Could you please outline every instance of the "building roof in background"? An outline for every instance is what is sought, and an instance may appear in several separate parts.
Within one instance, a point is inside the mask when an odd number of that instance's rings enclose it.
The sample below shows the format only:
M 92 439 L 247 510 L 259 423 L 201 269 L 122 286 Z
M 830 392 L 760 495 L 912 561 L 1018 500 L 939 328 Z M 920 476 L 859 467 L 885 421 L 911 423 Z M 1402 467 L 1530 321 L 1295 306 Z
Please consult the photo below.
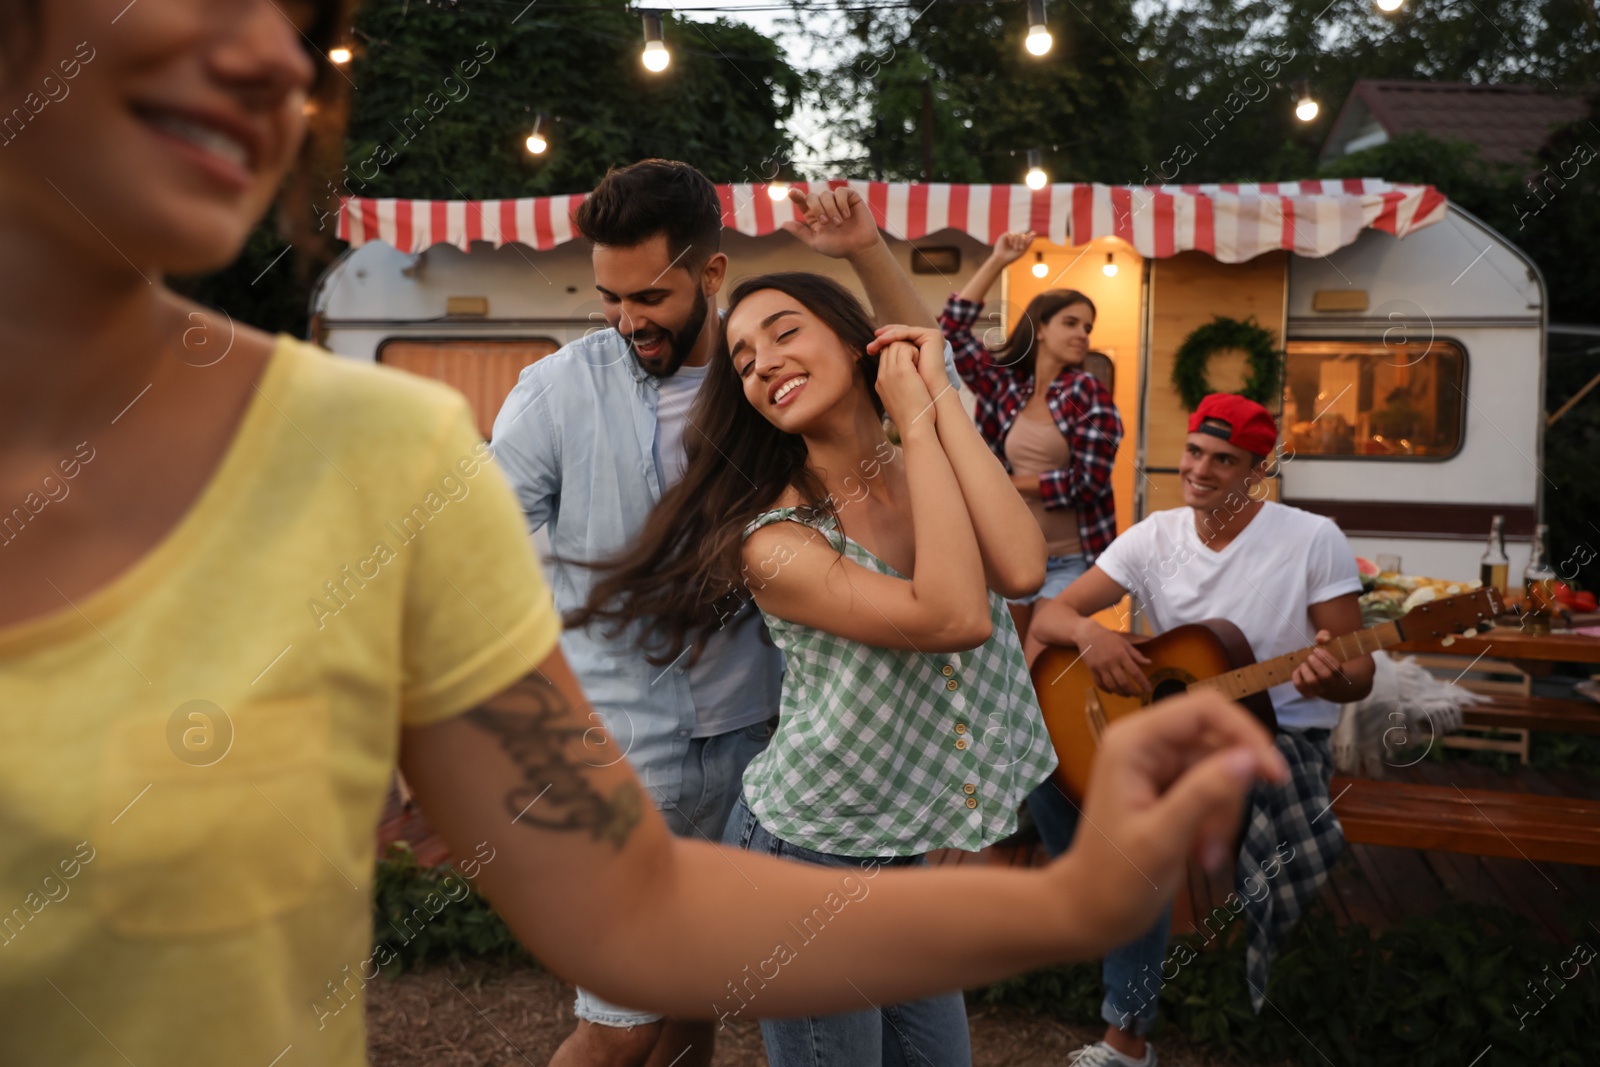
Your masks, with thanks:
M 1323 145 L 1322 160 L 1327 161 L 1377 144 L 1402 133 L 1419 131 L 1440 139 L 1466 141 L 1477 145 L 1483 160 L 1494 163 L 1527 163 L 1547 141 L 1553 129 L 1579 119 L 1588 112 L 1583 98 L 1557 95 L 1529 85 L 1490 85 L 1366 79 L 1358 81 L 1345 101 Z

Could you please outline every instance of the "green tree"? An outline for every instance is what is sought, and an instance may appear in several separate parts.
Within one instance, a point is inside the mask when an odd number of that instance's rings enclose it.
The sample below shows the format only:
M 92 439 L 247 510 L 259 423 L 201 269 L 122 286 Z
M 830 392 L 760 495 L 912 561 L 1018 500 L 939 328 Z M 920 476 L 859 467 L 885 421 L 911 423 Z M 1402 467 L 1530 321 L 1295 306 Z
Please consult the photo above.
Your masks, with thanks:
M 1600 80 L 1600 33 L 1592 0 L 1410 0 L 1397 14 L 1385 15 L 1369 0 L 1199 0 L 1179 6 L 1153 8 L 1144 30 L 1143 66 L 1157 86 L 1152 139 L 1161 146 L 1189 143 L 1196 157 L 1178 181 L 1289 180 L 1308 176 L 1341 105 L 1359 78 L 1533 84 L 1548 92 L 1580 93 Z M 1214 138 L 1194 140 L 1210 116 L 1212 128 L 1227 98 L 1270 57 L 1285 57 L 1278 73 L 1262 79 L 1267 95 L 1246 107 Z M 1305 124 L 1294 117 L 1293 82 L 1304 78 L 1321 106 L 1317 119 Z
M 778 45 L 742 23 L 665 20 L 672 62 L 666 73 L 650 75 L 639 62 L 642 37 L 639 16 L 617 2 L 572 2 L 530 5 L 525 1 L 375 0 L 364 5 L 353 28 L 357 57 L 342 74 L 352 81 L 344 180 L 320 190 L 310 225 L 331 232 L 340 194 L 437 199 L 505 198 L 587 191 L 612 167 L 655 155 L 691 161 L 716 181 L 750 181 L 790 154 L 792 139 L 785 126 L 804 88 L 801 75 L 787 64 Z M 239 260 L 222 272 L 176 283 L 196 298 L 260 327 L 304 334 L 311 286 L 323 263 L 298 262 L 295 252 L 278 258 L 288 245 L 273 217 L 253 233 Z M 523 145 L 538 113 L 548 115 L 549 151 L 536 157 Z
M 1144 132 L 1148 125 L 1148 87 L 1127 43 L 1141 34 L 1130 0 L 1088 0 L 1051 9 L 1049 22 L 1056 44 L 1047 57 L 1029 57 L 1022 44 L 1027 29 L 1026 6 L 1013 0 L 981 4 L 933 4 L 921 10 L 853 15 L 855 42 L 833 67 L 820 73 L 813 86 L 823 109 L 838 117 L 836 132 L 864 147 L 867 158 L 845 168 L 848 174 L 898 180 L 923 178 L 961 182 L 1014 182 L 1022 179 L 1028 148 L 1043 147 L 1046 168 L 1055 180 L 1087 180 L 1109 174 L 1136 174 L 1150 153 Z
M 352 192 L 361 178 L 361 195 L 448 199 L 511 197 L 587 191 L 613 166 L 655 155 L 692 161 L 716 181 L 749 180 L 748 172 L 791 145 L 784 126 L 801 94 L 802 78 L 786 62 L 777 44 L 746 25 L 721 20 L 703 23 L 666 19 L 665 33 L 673 58 L 668 71 L 651 75 L 639 62 L 642 38 L 639 14 L 618 3 L 429 3 L 390 0 L 366 5 L 356 27 L 362 45 L 349 73 L 356 85 L 347 144 Z M 538 113 L 549 115 L 549 151 L 536 157 L 523 144 Z M 380 166 L 366 164 L 385 145 L 395 158 Z

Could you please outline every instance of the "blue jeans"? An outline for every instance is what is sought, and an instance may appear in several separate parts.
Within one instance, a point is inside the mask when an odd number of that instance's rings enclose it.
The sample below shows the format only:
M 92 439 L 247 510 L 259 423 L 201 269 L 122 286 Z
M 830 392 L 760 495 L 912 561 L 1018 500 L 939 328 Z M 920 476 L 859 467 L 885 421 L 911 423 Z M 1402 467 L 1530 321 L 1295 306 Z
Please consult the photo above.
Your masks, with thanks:
M 1123 1029 L 1131 1029 L 1140 1036 L 1148 1035 L 1156 1020 L 1164 961 L 1170 932 L 1172 907 L 1169 903 L 1153 927 L 1137 939 L 1108 953 L 1102 962 L 1102 978 L 1106 993 L 1101 1008 L 1102 1017 L 1108 1024 Z M 1074 802 L 1064 795 L 1052 778 L 1030 792 L 1027 802 L 1033 819 L 1049 854 L 1054 858 L 1067 851 L 1073 839 L 1080 813 Z
M 1070 556 L 1050 557 L 1046 558 L 1046 575 L 1044 583 L 1037 592 L 1029 596 L 1014 600 L 1008 600 L 1007 603 L 1018 606 L 1032 604 L 1039 601 L 1052 599 L 1063 591 L 1078 577 L 1088 570 L 1090 563 L 1082 554 Z
M 659 809 L 671 832 L 680 837 L 693 837 L 713 842 L 719 841 L 739 793 L 745 766 L 764 749 L 772 735 L 775 719 L 710 737 L 692 739 L 682 770 L 682 787 L 676 799 L 664 798 Z M 579 986 L 576 997 L 575 1013 L 578 1018 L 601 1025 L 628 1028 L 661 1020 L 663 1015 L 624 1007 L 608 1002 Z
M 760 1020 L 769 1067 L 971 1067 L 971 1054 L 963 996 L 959 991 L 904 1003 L 827 1016 Z M 779 839 L 763 828 L 741 798 L 730 816 L 724 842 L 752 852 L 821 866 L 856 869 L 840 878 L 838 892 L 828 894 L 841 909 L 868 896 L 878 867 L 905 867 L 925 864 L 924 856 L 856 857 L 815 852 Z M 757 965 L 757 969 L 778 965 L 804 951 L 804 945 L 825 933 L 829 912 L 820 906 L 796 929 L 796 935 L 786 947 L 789 951 Z M 762 981 L 746 979 L 719 1008 L 722 1023 L 743 1011 L 747 1003 L 757 1011 Z

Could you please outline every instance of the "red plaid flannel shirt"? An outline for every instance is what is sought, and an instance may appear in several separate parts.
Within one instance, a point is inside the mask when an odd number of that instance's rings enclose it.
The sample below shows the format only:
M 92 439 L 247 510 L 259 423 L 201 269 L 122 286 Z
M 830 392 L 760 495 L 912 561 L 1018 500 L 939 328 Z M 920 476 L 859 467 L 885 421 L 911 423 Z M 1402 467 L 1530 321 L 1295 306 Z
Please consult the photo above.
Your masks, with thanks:
M 1068 367 L 1049 385 L 1046 395 L 1047 408 L 1072 449 L 1068 467 L 1040 474 L 1040 489 L 1045 508 L 1076 508 L 1084 554 L 1091 560 L 1104 551 L 1117 534 L 1111 478 L 1116 452 L 1124 430 L 1110 393 L 1093 375 Z M 988 349 L 973 335 L 972 327 L 984 305 L 952 295 L 938 321 L 952 349 L 957 372 L 976 397 L 975 422 L 992 450 L 1010 470 L 1003 444 L 1015 419 L 1034 391 L 1034 380 L 995 363 Z

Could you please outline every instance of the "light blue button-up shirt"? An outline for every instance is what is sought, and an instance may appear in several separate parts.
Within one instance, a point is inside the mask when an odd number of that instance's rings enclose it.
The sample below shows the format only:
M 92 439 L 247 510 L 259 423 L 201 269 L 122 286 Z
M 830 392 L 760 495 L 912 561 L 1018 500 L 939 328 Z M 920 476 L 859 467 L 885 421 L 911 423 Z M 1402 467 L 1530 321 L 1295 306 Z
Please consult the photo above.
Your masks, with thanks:
M 613 555 L 631 543 L 663 492 L 654 455 L 658 390 L 617 331 L 609 328 L 569 344 L 526 368 L 500 411 L 493 429 L 493 452 L 519 499 L 532 533 L 546 525 L 554 556 L 588 560 Z M 610 641 L 599 632 L 604 626 L 565 631 L 560 642 L 565 656 L 618 750 L 595 759 L 612 760 L 626 757 L 657 800 L 676 798 L 697 715 L 685 659 L 665 668 L 648 663 L 637 642 L 644 625 L 637 623 Z M 763 625 L 752 602 L 710 639 L 704 659 L 714 659 L 744 677 L 718 689 L 762 694 L 777 715 L 784 662 L 776 647 L 746 640 L 722 650 L 713 647 L 738 627 L 742 635 Z M 597 574 L 592 569 L 551 562 L 547 569 L 558 609 L 564 613 L 584 604 Z M 949 344 L 945 346 L 946 371 L 953 388 L 959 385 Z
M 571 343 L 526 368 L 499 413 L 493 429 L 493 452 L 517 495 L 532 532 L 546 525 L 553 555 L 573 559 L 595 559 L 615 554 L 632 542 L 663 492 L 654 455 L 658 390 L 616 330 L 607 329 Z M 562 651 L 617 747 L 617 752 L 590 758 L 607 761 L 626 756 L 657 800 L 676 798 L 697 715 L 685 657 L 667 668 L 648 663 L 637 642 L 644 625 L 636 624 L 611 640 L 602 635 L 603 625 L 563 633 Z M 767 715 L 777 715 L 783 655 L 765 641 L 738 640 L 739 655 L 722 657 L 727 690 L 771 705 Z M 598 574 L 592 569 L 551 562 L 547 569 L 558 607 L 563 613 L 583 605 Z M 725 640 L 737 625 L 741 637 L 762 624 L 752 604 L 742 611 L 752 618 L 731 620 L 711 641 Z

